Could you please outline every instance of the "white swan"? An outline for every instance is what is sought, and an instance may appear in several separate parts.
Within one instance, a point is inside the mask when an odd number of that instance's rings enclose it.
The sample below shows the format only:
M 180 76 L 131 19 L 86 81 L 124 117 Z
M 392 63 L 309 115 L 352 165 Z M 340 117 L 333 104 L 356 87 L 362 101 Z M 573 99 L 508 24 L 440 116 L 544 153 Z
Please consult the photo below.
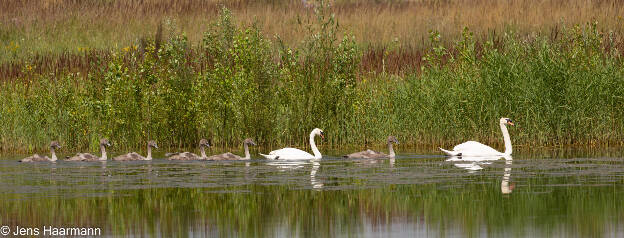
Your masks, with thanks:
M 310 134 L 309 140 L 313 155 L 305 151 L 299 149 L 293 148 L 284 148 L 277 150 L 271 151 L 268 155 L 260 154 L 262 156 L 268 159 L 279 160 L 295 160 L 318 159 L 322 158 L 321 152 L 317 149 L 314 139 L 317 134 L 323 139 L 324 137 L 323 130 L 319 129 L 320 128 L 315 128 Z
M 490 147 L 478 142 L 474 141 L 468 141 L 458 145 L 454 147 L 452 151 L 450 151 L 440 148 L 443 152 L 450 156 L 477 156 L 475 157 L 484 156 L 504 156 L 512 154 L 512 147 L 510 137 L 506 125 L 515 125 L 509 118 L 500 118 L 500 126 L 503 136 L 505 147 L 505 151 L 502 153 Z

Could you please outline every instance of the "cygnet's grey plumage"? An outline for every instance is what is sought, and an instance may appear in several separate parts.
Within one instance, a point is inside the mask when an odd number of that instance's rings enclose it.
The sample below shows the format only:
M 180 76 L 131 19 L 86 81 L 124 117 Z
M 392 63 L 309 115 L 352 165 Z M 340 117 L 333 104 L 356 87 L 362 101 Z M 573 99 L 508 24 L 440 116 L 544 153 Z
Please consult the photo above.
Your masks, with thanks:
M 249 146 L 254 146 L 257 144 L 250 138 L 246 138 L 243 142 L 245 154 L 245 157 L 242 157 L 229 152 L 217 155 L 209 156 L 211 157 L 206 158 L 206 160 L 213 160 L 217 161 L 224 160 L 250 160 L 251 157 L 249 151 Z
M 342 156 L 345 158 L 357 158 L 374 159 L 389 158 L 393 158 L 395 157 L 395 153 L 393 149 L 393 143 L 399 144 L 398 140 L 393 136 L 389 136 L 387 140 L 388 149 L 390 154 L 386 154 L 382 152 L 374 151 L 369 149 L 364 151 L 354 153 Z
M 207 158 L 205 151 L 205 148 L 209 148 L 210 146 L 209 142 L 205 139 L 201 139 L 199 143 L 199 147 L 202 155 L 198 155 L 190 152 L 172 153 L 167 153 L 165 156 L 170 160 L 202 160 Z
M 155 141 L 152 140 L 148 142 L 147 149 L 147 157 L 144 157 L 139 154 L 135 152 L 133 152 L 115 157 L 114 156 L 113 160 L 118 161 L 127 161 L 146 160 L 152 160 L 151 152 L 153 148 L 157 149 L 158 147 Z
M 104 138 L 100 140 L 100 144 L 99 144 L 101 152 L 101 156 L 99 157 L 95 155 L 88 153 L 78 153 L 75 155 L 66 159 L 65 161 L 106 161 L 107 159 L 106 147 L 110 146 L 111 145 L 108 139 Z
M 20 162 L 55 162 L 57 159 L 55 152 L 55 149 L 59 149 L 61 148 L 60 144 L 56 141 L 51 141 L 50 146 L 51 157 L 35 154 L 29 157 L 27 157 L 19 161 Z

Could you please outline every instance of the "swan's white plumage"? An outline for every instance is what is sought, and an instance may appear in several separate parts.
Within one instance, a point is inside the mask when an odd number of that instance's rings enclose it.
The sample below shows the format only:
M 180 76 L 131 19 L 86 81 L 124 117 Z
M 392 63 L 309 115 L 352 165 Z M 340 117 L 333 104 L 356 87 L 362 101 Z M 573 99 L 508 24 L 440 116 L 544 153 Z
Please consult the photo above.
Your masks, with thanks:
M 321 159 L 322 156 L 315 144 L 314 139 L 315 136 L 318 135 L 322 138 L 324 137 L 323 132 L 321 129 L 316 128 L 310 133 L 309 142 L 312 150 L 314 154 L 311 154 L 305 151 L 299 149 L 293 148 L 289 148 L 289 147 L 276 150 L 272 151 L 267 155 L 261 153 L 260 155 L 268 159 L 279 160 L 302 160 L 317 159 Z
M 505 152 L 500 152 L 488 146 L 478 142 L 474 141 L 468 141 L 455 146 L 452 151 L 447 150 L 440 148 L 440 150 L 450 156 L 475 157 L 502 156 L 511 155 L 512 151 L 512 147 L 511 142 L 508 131 L 505 125 L 514 125 L 510 119 L 506 118 L 500 118 L 500 125 L 501 131 L 503 135 L 503 139 L 505 144 Z
M 259 154 L 267 159 L 276 160 L 279 158 L 277 155 L 273 154 L 274 155 L 268 154 L 269 155 L 260 153 Z
M 460 152 L 462 156 L 501 156 L 504 154 L 494 149 L 493 148 L 483 144 L 475 141 L 468 141 L 457 145 L 453 148 L 454 153 L 455 152 Z
M 301 159 L 303 160 L 308 159 L 315 159 L 314 155 L 302 150 L 294 148 L 283 148 L 277 150 L 271 151 L 268 155 L 260 154 L 263 156 L 268 159 L 290 160 L 294 160 Z

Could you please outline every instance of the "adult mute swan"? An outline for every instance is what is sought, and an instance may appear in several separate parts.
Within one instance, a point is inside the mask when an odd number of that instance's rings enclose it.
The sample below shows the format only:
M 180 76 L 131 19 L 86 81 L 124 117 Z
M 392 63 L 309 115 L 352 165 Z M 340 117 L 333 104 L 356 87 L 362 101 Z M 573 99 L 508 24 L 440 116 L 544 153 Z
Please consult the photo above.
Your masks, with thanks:
M 277 150 L 271 151 L 268 155 L 260 154 L 262 156 L 268 159 L 277 160 L 275 159 L 284 160 L 294 160 L 317 159 L 321 159 L 322 157 L 321 153 L 317 148 L 314 139 L 316 135 L 319 135 L 323 140 L 324 138 L 323 130 L 319 129 L 320 128 L 316 128 L 311 131 L 309 138 L 311 148 L 314 155 L 299 149 L 293 148 L 284 148 Z
M 513 121 L 508 118 L 500 118 L 500 126 L 503 136 L 505 147 L 505 151 L 502 153 L 490 147 L 478 142 L 474 141 L 468 141 L 458 145 L 454 147 L 452 151 L 447 150 L 440 148 L 443 152 L 450 156 L 471 156 L 475 157 L 496 156 L 504 156 L 512 154 L 512 147 L 510 137 L 506 125 L 514 125 Z

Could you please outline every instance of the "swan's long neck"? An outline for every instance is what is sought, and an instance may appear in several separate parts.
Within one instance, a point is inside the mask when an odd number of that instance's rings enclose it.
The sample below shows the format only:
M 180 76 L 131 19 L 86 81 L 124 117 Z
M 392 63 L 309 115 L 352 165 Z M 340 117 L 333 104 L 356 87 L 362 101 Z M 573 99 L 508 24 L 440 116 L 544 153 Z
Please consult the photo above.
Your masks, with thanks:
M 392 142 L 389 141 L 388 143 L 389 157 L 394 158 L 395 156 L 395 151 L 394 153 Z
M 146 160 L 152 160 L 152 150 L 151 146 L 148 145 L 147 151 L 147 155 Z
M 503 136 L 505 148 L 504 154 L 507 155 L 511 155 L 512 153 L 512 146 L 509 134 L 507 128 L 505 124 L 501 123 L 500 126 Z
M 54 147 L 51 147 L 50 152 L 51 150 L 51 157 L 50 161 L 55 161 L 57 160 L 57 156 L 56 156 Z
M 207 158 L 204 146 L 200 146 L 201 158 Z
M 245 160 L 249 160 L 250 159 L 250 155 L 248 146 L 245 142 L 244 147 L 245 156 L 244 158 Z
M 103 145 L 100 146 L 101 152 L 101 156 L 99 160 L 105 161 L 106 159 L 107 161 L 107 154 L 105 148 L 105 146 Z
M 313 133 L 311 133 L 310 136 L 310 145 L 314 155 L 315 160 L 316 159 L 321 159 L 322 157 L 322 156 L 319 150 L 317 149 L 314 138 L 315 138 L 315 134 Z

